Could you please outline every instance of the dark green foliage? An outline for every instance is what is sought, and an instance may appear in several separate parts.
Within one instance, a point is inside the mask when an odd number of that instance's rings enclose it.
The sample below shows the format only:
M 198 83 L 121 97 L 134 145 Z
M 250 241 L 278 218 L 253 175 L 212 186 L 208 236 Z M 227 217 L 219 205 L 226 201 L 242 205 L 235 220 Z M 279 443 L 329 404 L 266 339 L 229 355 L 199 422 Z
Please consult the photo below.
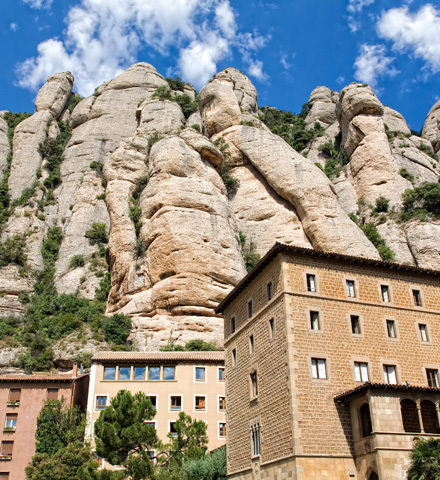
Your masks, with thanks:
M 425 182 L 413 189 L 407 189 L 402 196 L 403 200 L 403 207 L 401 217 L 404 222 L 416 217 L 424 219 L 429 215 L 436 217 L 436 218 L 440 216 L 440 183 Z
M 421 142 L 419 146 L 418 145 L 418 149 L 429 156 L 435 160 L 439 161 L 438 155 L 431 150 L 425 143 Z
M 68 109 L 69 112 L 72 113 L 77 104 L 84 98 L 79 95 L 75 94 L 75 95 L 71 103 L 69 104 Z
M 408 480 L 440 480 L 440 439 L 436 438 L 431 438 L 427 439 L 418 439 L 414 446 L 411 456 L 411 462 L 410 467 L 407 472 L 407 476 Z
M 96 196 L 97 201 L 98 200 L 105 200 L 106 197 L 105 193 L 103 193 Z
M 6 337 L 15 335 L 18 325 L 18 320 L 14 317 L 0 317 L 0 340 L 2 340 Z
M 141 195 L 143 191 L 148 183 L 148 175 L 140 178 L 136 184 L 133 194 L 131 198 L 131 204 L 129 212 L 130 219 L 133 221 L 135 227 L 135 231 L 137 239 L 136 246 L 136 255 L 139 257 L 143 255 L 145 251 L 145 247 L 144 243 L 140 237 L 139 239 L 139 235 L 142 225 L 141 217 L 142 211 L 139 205 Z
M 97 244 L 99 247 L 103 244 L 108 242 L 108 235 L 106 225 L 102 223 L 94 222 L 90 229 L 86 230 L 85 237 L 89 239 L 89 242 L 93 245 Z
M 214 341 L 210 342 L 206 342 L 200 339 L 194 339 L 187 342 L 185 346 L 179 345 L 174 343 L 170 343 L 165 346 L 161 347 L 160 351 L 217 351 L 222 350 Z
M 63 236 L 61 227 L 53 226 L 48 229 L 47 235 L 43 243 L 41 251 L 43 259 L 46 263 L 54 264 L 55 260 L 57 259 L 59 250 Z
M 138 236 L 141 228 L 142 227 L 142 223 L 140 219 L 142 211 L 137 201 L 134 205 L 130 206 L 129 215 L 130 218 L 133 222 L 135 226 L 136 236 Z
M 81 366 L 81 364 L 84 368 L 89 369 L 91 366 L 92 361 L 91 360 L 93 356 L 93 352 L 81 351 L 76 354 L 73 359 L 73 362 Z
M 183 95 L 178 95 L 173 98 L 173 100 L 177 102 L 181 108 L 183 113 L 185 117 L 185 119 L 188 119 L 191 114 L 198 110 L 198 101 L 197 97 L 193 100 L 186 94 L 181 94 Z
M 332 141 L 327 141 L 319 147 L 319 151 L 320 151 L 327 157 L 326 162 L 324 169 L 324 173 L 326 174 L 329 179 L 339 176 L 342 169 L 342 165 L 340 163 L 338 158 L 339 154 L 334 147 Z
M 382 196 L 381 196 L 376 199 L 376 201 L 375 212 L 379 213 L 384 212 L 388 212 L 389 206 L 389 200 Z
M 133 198 L 137 200 L 139 199 L 141 194 L 148 183 L 149 179 L 148 176 L 142 176 L 136 184 L 135 189 L 133 193 Z
M 111 285 L 111 281 L 110 272 L 106 272 L 104 276 L 100 281 L 99 285 L 99 289 L 95 289 L 95 299 L 100 302 L 106 302 L 110 291 Z
M 246 241 L 247 237 L 243 232 L 239 231 L 239 236 L 241 247 L 242 254 L 245 264 L 247 272 L 249 272 L 253 269 L 260 259 L 262 257 L 256 251 L 256 246 L 252 241 L 247 245 Z
M 152 96 L 153 98 L 157 98 L 162 101 L 167 100 L 172 100 L 171 89 L 165 86 L 159 86 L 155 91 Z
M 367 237 L 376 248 L 378 250 L 379 254 L 384 261 L 393 261 L 395 257 L 395 253 L 393 250 L 386 246 L 385 240 L 381 236 L 378 231 L 376 227 L 373 223 L 370 222 L 363 225 L 360 225 L 360 227 L 363 231 Z
M 80 254 L 75 254 L 71 259 L 69 265 L 69 269 L 72 269 L 82 267 L 85 265 L 85 261 L 84 256 Z
M 253 121 L 245 120 L 247 121 L 242 121 L 242 125 L 247 126 L 255 127 L 255 123 Z
M 101 173 L 103 169 L 103 163 L 95 161 L 92 161 L 90 164 L 90 168 L 96 171 L 96 172 Z
M 167 82 L 171 90 L 178 90 L 183 92 L 184 90 L 185 85 L 186 85 L 184 81 L 179 77 L 169 78 L 171 77 L 164 77 Z
M 143 238 L 138 238 L 136 242 L 136 249 L 135 249 L 137 257 L 140 257 L 144 255 L 145 251 L 145 245 L 142 239 Z
M 130 333 L 132 326 L 131 318 L 125 315 L 121 314 L 116 314 L 112 316 L 104 319 L 103 326 L 103 330 L 105 334 L 105 340 L 112 343 L 116 345 L 123 345 L 127 342 L 127 338 Z
M 191 125 L 191 128 L 199 132 L 200 134 L 201 132 L 201 130 L 200 125 L 196 124 L 192 124 L 194 125 Z
M 307 116 L 308 106 L 304 105 L 301 113 L 297 115 L 287 111 L 279 110 L 275 108 L 266 106 L 260 109 L 260 118 L 269 128 L 272 132 L 282 137 L 291 147 L 300 152 L 305 148 L 310 141 L 324 133 L 324 128 L 316 121 L 314 128 L 306 129 L 305 117 Z
M 406 179 L 412 183 L 414 182 L 414 176 L 408 172 L 409 171 L 405 168 L 401 168 L 399 171 L 399 173 L 402 177 Z
M 37 185 L 38 187 L 38 183 L 37 181 L 33 182 L 33 183 L 31 187 L 25 189 L 19 198 L 14 200 L 11 205 L 12 209 L 20 205 L 26 205 L 33 196 L 34 196 Z
M 237 191 L 240 184 L 240 180 L 234 177 L 229 172 L 234 168 L 231 162 L 225 161 L 222 166 L 221 173 L 221 178 L 226 188 L 228 197 L 231 198 Z
M 160 348 L 160 351 L 166 352 L 179 351 L 185 351 L 185 347 L 181 345 L 177 344 L 171 342 L 164 346 Z
M 26 244 L 25 235 L 15 235 L 12 237 L 7 237 L 5 241 L 0 243 L 0 267 L 5 266 L 10 264 L 14 264 L 21 267 L 26 268 L 27 266 Z
M 226 447 L 224 446 L 217 449 L 211 453 L 195 460 L 191 460 L 184 463 L 184 470 L 187 476 L 187 480 L 226 480 Z
M 30 373 L 33 371 L 49 371 L 53 366 L 53 353 L 48 338 L 43 333 L 35 332 L 32 334 L 24 334 L 23 337 L 22 342 L 27 348 L 27 352 L 19 356 L 19 365 L 26 373 Z

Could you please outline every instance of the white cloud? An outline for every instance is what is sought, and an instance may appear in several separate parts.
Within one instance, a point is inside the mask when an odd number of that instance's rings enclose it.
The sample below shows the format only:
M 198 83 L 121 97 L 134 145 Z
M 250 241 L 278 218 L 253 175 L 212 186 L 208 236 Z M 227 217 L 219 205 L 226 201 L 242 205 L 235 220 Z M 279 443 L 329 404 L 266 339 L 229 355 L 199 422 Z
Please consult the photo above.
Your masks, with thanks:
M 363 8 L 370 5 L 370 4 L 374 3 L 374 0 L 349 0 L 349 5 L 348 3 L 347 9 L 350 13 L 354 13 L 362 11 Z
M 31 8 L 36 9 L 46 9 L 50 8 L 53 1 L 54 0 L 21 0 L 25 3 L 28 4 Z
M 383 13 L 378 22 L 377 27 L 379 36 L 393 42 L 393 49 L 400 51 L 408 51 L 416 57 L 421 58 L 426 62 L 426 67 L 434 73 L 440 72 L 440 13 L 432 4 L 426 4 L 417 13 L 411 14 L 408 10 L 407 6 L 391 9 Z
M 384 45 L 372 45 L 362 44 L 360 55 L 357 57 L 354 65 L 356 70 L 354 76 L 356 80 L 366 83 L 373 87 L 377 85 L 378 77 L 389 76 L 395 76 L 398 72 L 392 65 L 394 58 L 386 56 L 386 51 Z
M 75 87 L 81 95 L 90 95 L 97 85 L 114 77 L 136 60 L 141 49 L 149 48 L 152 54 L 169 55 L 170 47 L 178 49 L 177 72 L 186 80 L 191 82 L 199 88 L 217 71 L 217 63 L 231 55 L 234 49 L 238 50 L 246 63 L 262 78 L 263 72 L 256 68 L 257 62 L 250 59 L 250 52 L 256 53 L 266 42 L 265 38 L 255 33 L 237 32 L 235 13 L 228 0 L 81 0 L 79 4 L 70 9 L 66 19 L 66 29 L 62 38 L 51 38 L 37 45 L 38 55 L 16 66 L 19 86 L 36 90 L 55 71 L 70 70 L 75 77 Z M 45 0 L 25 0 L 41 3 Z
M 342 83 L 343 85 L 345 81 L 345 77 L 341 75 L 342 76 L 338 76 L 338 78 L 336 80 L 337 83 L 341 85 Z
M 10 26 L 11 31 L 15 32 L 19 30 L 19 27 L 17 23 L 11 23 Z
M 263 70 L 263 62 L 259 60 L 250 60 L 249 63 L 249 74 L 254 77 L 263 82 L 268 80 L 268 76 Z

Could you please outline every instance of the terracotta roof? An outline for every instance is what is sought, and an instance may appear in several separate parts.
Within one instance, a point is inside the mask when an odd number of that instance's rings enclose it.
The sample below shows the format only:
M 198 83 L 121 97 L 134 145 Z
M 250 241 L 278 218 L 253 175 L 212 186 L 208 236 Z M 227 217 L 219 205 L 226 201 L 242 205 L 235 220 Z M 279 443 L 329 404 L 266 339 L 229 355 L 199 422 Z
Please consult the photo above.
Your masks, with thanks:
M 177 352 L 112 352 L 98 352 L 92 359 L 93 363 L 110 362 L 161 362 L 168 361 L 181 363 L 198 362 L 196 363 L 205 362 L 224 363 L 224 351 L 213 351 Z
M 440 277 L 440 271 L 423 268 L 391 262 L 388 262 L 361 257 L 327 252 L 316 250 L 310 248 L 298 247 L 282 244 L 277 242 L 261 259 L 257 264 L 222 301 L 215 310 L 216 313 L 222 313 L 225 309 L 252 281 L 281 253 L 287 253 L 309 257 L 322 258 L 330 260 L 335 260 L 344 263 L 363 265 L 369 267 L 375 267 L 384 270 L 397 270 L 402 272 L 435 277 Z
M 74 377 L 70 374 L 56 374 L 52 375 L 48 374 L 32 374 L 28 375 L 20 374 L 12 374 L 10 375 L 0 375 L 0 382 L 71 382 L 88 375 L 79 375 L 76 377 Z
M 401 384 L 395 384 L 373 383 L 367 382 L 357 387 L 349 390 L 348 390 L 340 394 L 335 395 L 334 398 L 335 401 L 343 401 L 351 397 L 368 390 L 384 390 L 407 391 L 426 392 L 431 393 L 435 393 L 440 394 L 440 388 L 434 387 L 420 386 Z

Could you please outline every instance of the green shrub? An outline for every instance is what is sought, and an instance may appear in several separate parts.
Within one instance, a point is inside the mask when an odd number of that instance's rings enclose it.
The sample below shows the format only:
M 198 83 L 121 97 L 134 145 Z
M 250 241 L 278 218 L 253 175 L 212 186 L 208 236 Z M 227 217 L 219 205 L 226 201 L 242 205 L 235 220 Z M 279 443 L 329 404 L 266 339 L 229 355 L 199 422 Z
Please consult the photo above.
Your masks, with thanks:
M 16 318 L 9 316 L 11 317 L 0 317 L 0 340 L 2 340 L 6 337 L 11 336 L 15 336 L 18 326 L 18 321 Z
M 168 77 L 164 77 L 167 82 L 171 90 L 178 90 L 183 92 L 186 84 L 180 77 L 174 77 L 172 78 Z
M 12 237 L 7 237 L 4 242 L 0 242 L 0 267 L 12 264 L 25 268 L 27 267 L 26 242 L 25 235 L 15 235 Z
M 438 155 L 433 152 L 425 143 L 421 142 L 419 146 L 418 145 L 418 149 L 432 158 L 438 161 L 439 160 Z
M 225 161 L 223 163 L 220 175 L 223 182 L 226 188 L 228 197 L 231 198 L 237 191 L 239 187 L 240 183 L 239 179 L 233 177 L 230 173 L 233 168 L 232 162 Z
M 57 260 L 59 250 L 63 236 L 61 227 L 53 226 L 48 229 L 46 237 L 43 242 L 41 251 L 44 261 L 54 265 L 56 258 Z
M 324 169 L 324 173 L 326 174 L 329 179 L 336 177 L 341 173 L 342 167 L 339 161 L 339 155 L 332 142 L 333 141 L 327 141 L 319 147 L 319 151 L 323 153 L 327 157 Z
M 99 288 L 95 290 L 95 299 L 101 302 L 106 302 L 111 288 L 111 279 L 110 274 L 108 271 L 101 280 L 99 284 Z
M 105 338 L 107 342 L 111 342 L 116 345 L 122 345 L 126 343 L 129 334 L 130 334 L 132 326 L 131 318 L 127 316 L 120 314 L 116 314 L 112 316 L 104 319 L 103 327 Z
M 188 119 L 192 113 L 196 112 L 198 109 L 198 102 L 197 98 L 193 100 L 186 94 L 181 94 L 183 95 L 178 95 L 172 98 L 172 100 L 176 101 L 179 105 L 180 106 L 185 117 L 185 119 Z
M 411 174 L 410 174 L 406 168 L 401 168 L 399 171 L 399 173 L 402 177 L 406 179 L 412 183 L 414 183 L 414 176 Z
M 106 197 L 105 193 L 103 193 L 96 196 L 97 201 L 98 200 L 105 200 Z
M 384 212 L 388 212 L 389 206 L 389 200 L 382 196 L 381 196 L 377 198 L 376 201 L 375 211 L 379 213 Z
M 404 222 L 416 217 L 426 218 L 427 215 L 431 215 L 435 217 L 440 217 L 440 183 L 425 182 L 414 189 L 407 189 L 402 196 L 403 200 L 403 205 L 401 217 Z
M 199 132 L 200 133 L 201 133 L 201 129 L 200 125 L 196 124 L 192 124 L 191 127 L 193 129 Z
M 104 243 L 108 243 L 108 235 L 106 225 L 102 223 L 94 222 L 90 229 L 86 230 L 85 237 L 89 239 L 89 241 L 92 245 L 96 244 L 100 246 Z
M 80 103 L 81 99 L 82 101 L 83 99 L 84 98 L 79 95 L 75 94 L 75 95 L 73 99 L 69 105 L 68 107 L 68 111 L 71 113 L 72 113 L 77 104 Z
M 170 88 L 169 88 L 165 86 L 159 86 L 155 91 L 152 96 L 153 98 L 157 98 L 162 101 L 167 100 L 171 100 L 172 97 Z
M 239 231 L 239 237 L 241 246 L 241 250 L 242 254 L 245 264 L 247 272 L 249 272 L 253 269 L 260 259 L 262 257 L 256 251 L 256 245 L 251 241 L 247 246 L 246 241 L 247 237 L 243 232 Z
M 84 256 L 80 254 L 75 254 L 71 259 L 69 265 L 69 269 L 73 269 L 77 268 L 82 267 L 85 265 L 85 261 Z
M 393 261 L 395 257 L 395 254 L 393 250 L 386 246 L 385 240 L 381 236 L 376 227 L 373 223 L 370 222 L 363 225 L 360 225 L 360 227 L 370 241 L 377 249 L 379 254 L 384 261 Z
M 95 161 L 92 161 L 90 164 L 90 168 L 96 171 L 96 172 L 101 173 L 103 169 L 103 163 Z

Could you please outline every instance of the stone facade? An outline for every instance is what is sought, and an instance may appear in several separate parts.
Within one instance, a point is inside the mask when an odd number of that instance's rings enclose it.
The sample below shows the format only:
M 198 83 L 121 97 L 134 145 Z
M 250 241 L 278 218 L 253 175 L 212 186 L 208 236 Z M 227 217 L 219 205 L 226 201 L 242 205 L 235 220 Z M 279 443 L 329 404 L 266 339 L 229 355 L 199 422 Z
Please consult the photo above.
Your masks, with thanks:
M 292 478 L 300 480 L 329 479 L 369 479 L 374 472 L 384 479 L 404 479 L 414 436 L 437 434 L 439 425 L 440 311 L 440 272 L 276 244 L 254 269 L 216 309 L 225 315 L 225 362 L 227 375 L 228 475 L 235 479 Z M 412 397 L 416 406 L 427 399 L 425 419 L 429 427 L 415 431 L 402 422 L 400 401 Z M 368 405 L 371 416 L 372 431 L 360 433 L 360 407 Z M 256 430 L 260 438 L 260 453 L 254 450 Z M 428 370 L 435 376 L 433 388 L 428 385 Z M 355 388 L 364 385 L 372 387 L 359 393 Z

